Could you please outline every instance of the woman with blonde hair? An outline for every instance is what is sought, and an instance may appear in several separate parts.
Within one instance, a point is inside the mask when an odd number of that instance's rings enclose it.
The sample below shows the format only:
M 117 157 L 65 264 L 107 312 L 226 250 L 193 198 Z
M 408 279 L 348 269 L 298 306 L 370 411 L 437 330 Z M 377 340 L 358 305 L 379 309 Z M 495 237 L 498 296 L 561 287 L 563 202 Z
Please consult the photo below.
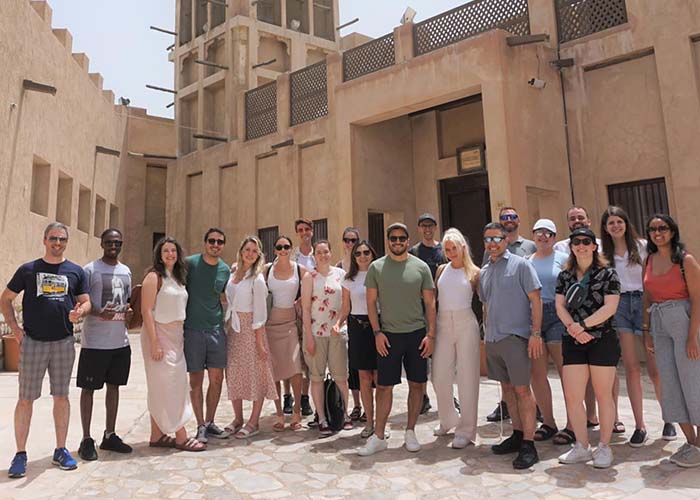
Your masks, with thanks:
M 472 298 L 475 290 L 478 290 L 479 274 L 479 267 L 473 263 L 466 239 L 458 229 L 450 228 L 445 233 L 442 240 L 442 248 L 449 262 L 440 266 L 436 273 L 436 287 L 439 306 L 438 311 L 436 340 L 432 366 L 432 381 L 437 397 L 440 425 L 433 430 L 436 436 L 446 435 L 453 427 L 456 432 L 451 446 L 456 449 L 463 448 L 476 440 L 480 365 L 480 338 L 478 322 L 472 308 Z M 456 411 L 453 402 L 453 383 L 456 379 L 461 410 L 461 414 Z
M 228 396 L 232 403 L 235 416 L 234 420 L 227 429 L 234 432 L 236 438 L 242 439 L 251 437 L 259 433 L 259 418 L 265 398 L 274 401 L 277 397 L 269 348 L 264 326 L 267 318 L 266 300 L 268 291 L 263 274 L 264 258 L 261 241 L 256 236 L 248 236 L 242 241 L 237 254 L 237 263 L 226 289 L 228 308 L 226 316 L 226 329 L 228 333 L 228 355 L 226 373 Z M 253 401 L 252 413 L 244 427 L 242 404 L 243 399 Z

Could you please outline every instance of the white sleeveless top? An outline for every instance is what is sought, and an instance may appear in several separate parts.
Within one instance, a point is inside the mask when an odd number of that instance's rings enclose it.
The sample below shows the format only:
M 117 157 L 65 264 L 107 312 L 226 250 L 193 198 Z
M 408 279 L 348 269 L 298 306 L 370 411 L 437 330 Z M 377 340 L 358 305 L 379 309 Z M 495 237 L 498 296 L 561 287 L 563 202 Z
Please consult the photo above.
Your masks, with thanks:
M 272 300 L 273 307 L 282 309 L 286 309 L 294 307 L 300 284 L 298 276 L 297 263 L 292 263 L 293 272 L 291 278 L 284 280 L 277 279 L 274 275 L 274 263 L 271 267 L 267 278 L 267 286 L 273 297 Z
M 447 264 L 444 268 L 437 282 L 439 306 L 439 311 L 447 311 L 472 310 L 471 306 L 473 293 L 472 286 L 465 273 L 463 268 L 455 269 L 451 264 Z
M 185 286 L 179 284 L 169 273 L 162 281 L 162 286 L 156 297 L 154 311 L 154 320 L 159 323 L 168 323 L 176 321 L 184 321 L 186 316 L 186 309 L 188 297 L 188 293 Z

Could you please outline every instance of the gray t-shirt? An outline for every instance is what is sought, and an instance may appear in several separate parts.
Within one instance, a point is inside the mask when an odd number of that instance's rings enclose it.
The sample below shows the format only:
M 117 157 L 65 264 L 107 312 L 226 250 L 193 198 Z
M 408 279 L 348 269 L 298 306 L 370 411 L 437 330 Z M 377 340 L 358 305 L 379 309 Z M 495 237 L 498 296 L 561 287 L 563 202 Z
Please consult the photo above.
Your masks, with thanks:
M 387 256 L 375 260 L 369 267 L 365 281 L 365 287 L 377 289 L 378 293 L 378 300 L 381 311 L 381 327 L 383 331 L 393 333 L 410 333 L 426 327 L 422 301 L 422 290 L 434 290 L 434 282 L 428 265 L 417 257 L 409 254 L 406 261 L 396 261 Z
M 131 293 L 131 271 L 126 265 L 119 263 L 115 266 L 108 265 L 103 260 L 99 259 L 88 264 L 84 267 L 89 287 L 89 293 L 93 311 L 84 319 L 81 342 L 83 348 L 107 350 L 122 348 L 129 345 L 127 330 L 125 322 L 128 303 Z M 101 317 L 99 313 L 106 313 L 109 318 Z

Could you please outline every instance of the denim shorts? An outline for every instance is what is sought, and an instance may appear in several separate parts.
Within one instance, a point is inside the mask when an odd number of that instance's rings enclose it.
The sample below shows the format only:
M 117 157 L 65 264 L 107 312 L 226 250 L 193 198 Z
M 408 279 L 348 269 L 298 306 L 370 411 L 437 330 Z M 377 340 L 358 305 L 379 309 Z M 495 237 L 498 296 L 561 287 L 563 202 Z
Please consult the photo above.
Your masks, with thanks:
M 565 334 L 566 330 L 563 324 L 556 314 L 555 302 L 543 302 L 542 334 L 542 337 L 545 343 L 561 343 L 563 335 Z
M 640 336 L 642 335 L 642 322 L 643 296 L 642 292 L 636 291 L 632 292 L 625 292 L 621 294 L 619 304 L 616 312 L 613 318 L 613 325 L 618 332 L 631 332 Z

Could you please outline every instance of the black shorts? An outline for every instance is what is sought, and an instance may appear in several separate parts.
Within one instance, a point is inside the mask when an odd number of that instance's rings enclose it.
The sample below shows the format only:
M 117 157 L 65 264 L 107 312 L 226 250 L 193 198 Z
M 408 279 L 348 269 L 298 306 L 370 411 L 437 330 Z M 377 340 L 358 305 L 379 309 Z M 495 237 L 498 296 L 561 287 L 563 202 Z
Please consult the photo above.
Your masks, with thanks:
M 570 365 L 612 366 L 617 366 L 621 355 L 621 350 L 617 334 L 613 330 L 605 333 L 598 339 L 594 339 L 586 344 L 577 344 L 573 338 L 568 334 L 563 336 L 562 345 L 563 365 Z
M 97 390 L 101 389 L 105 383 L 110 385 L 121 386 L 126 385 L 129 377 L 131 361 L 131 350 L 130 345 L 122 348 L 107 350 L 82 348 L 80 353 L 77 376 L 77 386 L 84 389 Z
M 419 347 L 426 334 L 425 328 L 413 332 L 405 333 L 392 333 L 384 332 L 388 339 L 390 345 L 387 357 L 377 356 L 377 386 L 393 386 L 401 383 L 401 372 L 402 364 L 405 371 L 407 380 L 412 382 L 421 383 L 427 382 L 427 359 L 421 357 Z
M 369 322 L 368 316 L 364 315 L 350 315 L 348 318 L 348 351 L 349 367 L 351 371 L 362 370 L 377 370 L 377 355 L 375 339 L 371 324 Z

